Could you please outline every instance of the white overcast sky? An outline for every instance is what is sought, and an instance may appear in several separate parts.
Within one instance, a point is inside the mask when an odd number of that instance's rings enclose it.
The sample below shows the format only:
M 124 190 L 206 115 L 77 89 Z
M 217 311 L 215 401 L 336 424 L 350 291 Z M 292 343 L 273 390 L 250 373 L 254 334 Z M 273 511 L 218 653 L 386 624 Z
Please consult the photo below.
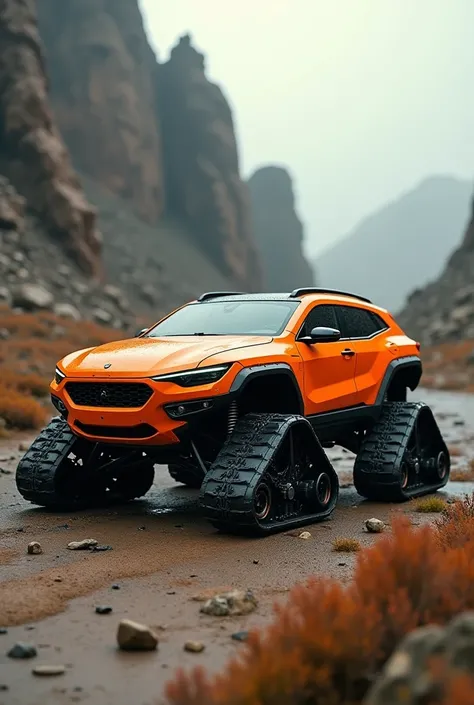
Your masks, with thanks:
M 255 168 L 270 163 L 287 165 L 294 179 L 298 209 L 306 228 L 306 250 L 313 255 L 352 229 L 360 219 L 415 185 L 421 178 L 438 173 L 474 178 L 474 0 L 238 0 L 174 0 L 166 4 L 153 0 L 140 0 L 150 41 L 160 61 L 165 61 L 179 34 L 191 32 L 196 47 L 206 53 L 208 76 L 223 88 L 234 111 L 243 176 L 248 177 Z

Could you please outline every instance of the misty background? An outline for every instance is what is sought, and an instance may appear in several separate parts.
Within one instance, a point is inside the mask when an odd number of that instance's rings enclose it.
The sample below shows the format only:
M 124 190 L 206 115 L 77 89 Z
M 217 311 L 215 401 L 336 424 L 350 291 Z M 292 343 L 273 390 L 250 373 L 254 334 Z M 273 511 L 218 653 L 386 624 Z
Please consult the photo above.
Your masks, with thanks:
M 474 150 L 472 135 L 474 100 L 470 89 L 474 56 L 472 37 L 474 6 L 473 0 L 336 0 L 330 3 L 325 0 L 275 0 L 257 3 L 247 0 L 230 5 L 219 0 L 177 0 L 163 7 L 154 0 L 140 0 L 148 36 L 160 60 L 165 60 L 178 35 L 189 30 L 197 47 L 206 51 L 208 76 L 221 85 L 233 108 L 244 177 L 263 164 L 285 164 L 294 178 L 297 208 L 305 226 L 305 250 L 312 259 L 356 227 L 362 219 L 413 188 L 427 176 L 450 175 L 471 181 Z

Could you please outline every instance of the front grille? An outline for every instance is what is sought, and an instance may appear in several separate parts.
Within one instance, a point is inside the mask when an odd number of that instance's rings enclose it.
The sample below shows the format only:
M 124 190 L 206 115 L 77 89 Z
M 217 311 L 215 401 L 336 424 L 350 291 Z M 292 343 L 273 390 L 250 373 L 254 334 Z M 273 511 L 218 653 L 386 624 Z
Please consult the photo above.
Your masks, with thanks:
M 116 426 L 112 427 L 84 424 L 77 420 L 75 423 L 76 427 L 88 435 L 98 437 L 124 439 L 145 439 L 154 436 L 157 432 L 155 428 L 147 424 L 142 424 L 135 426 Z
M 68 382 L 66 385 L 66 390 L 75 405 L 82 406 L 105 408 L 115 407 L 124 408 L 141 408 L 150 398 L 153 391 L 147 384 L 141 383 L 110 383 L 88 382 Z

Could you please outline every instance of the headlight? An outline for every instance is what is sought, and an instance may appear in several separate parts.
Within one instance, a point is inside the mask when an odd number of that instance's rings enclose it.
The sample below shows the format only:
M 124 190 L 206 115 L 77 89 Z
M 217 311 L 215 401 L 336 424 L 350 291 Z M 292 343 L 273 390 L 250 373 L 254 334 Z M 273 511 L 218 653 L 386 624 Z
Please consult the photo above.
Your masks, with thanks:
M 215 382 L 221 379 L 230 368 L 230 364 L 216 366 L 203 368 L 180 372 L 161 375 L 150 378 L 154 381 L 170 381 L 182 387 L 187 387 L 198 386 Z
M 54 377 L 56 384 L 60 384 L 63 379 L 64 379 L 66 375 L 60 371 L 58 367 L 56 367 L 55 371 L 55 375 Z

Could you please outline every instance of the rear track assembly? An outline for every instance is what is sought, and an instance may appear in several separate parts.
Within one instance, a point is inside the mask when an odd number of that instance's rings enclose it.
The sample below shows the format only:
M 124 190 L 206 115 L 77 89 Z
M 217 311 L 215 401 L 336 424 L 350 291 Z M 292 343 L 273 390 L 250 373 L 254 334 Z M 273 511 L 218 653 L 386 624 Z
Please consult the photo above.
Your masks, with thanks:
M 354 485 L 359 494 L 371 500 L 384 501 L 402 501 L 434 492 L 447 484 L 450 472 L 450 456 L 432 412 L 428 406 L 421 402 L 388 402 L 383 405 L 382 413 L 378 421 L 363 441 L 354 465 Z
M 238 421 L 231 436 L 226 442 L 205 477 L 201 488 L 200 501 L 206 517 L 217 528 L 230 533 L 247 533 L 263 535 L 312 523 L 329 517 L 337 503 L 339 487 L 338 478 L 307 419 L 298 415 L 264 414 L 250 413 Z

